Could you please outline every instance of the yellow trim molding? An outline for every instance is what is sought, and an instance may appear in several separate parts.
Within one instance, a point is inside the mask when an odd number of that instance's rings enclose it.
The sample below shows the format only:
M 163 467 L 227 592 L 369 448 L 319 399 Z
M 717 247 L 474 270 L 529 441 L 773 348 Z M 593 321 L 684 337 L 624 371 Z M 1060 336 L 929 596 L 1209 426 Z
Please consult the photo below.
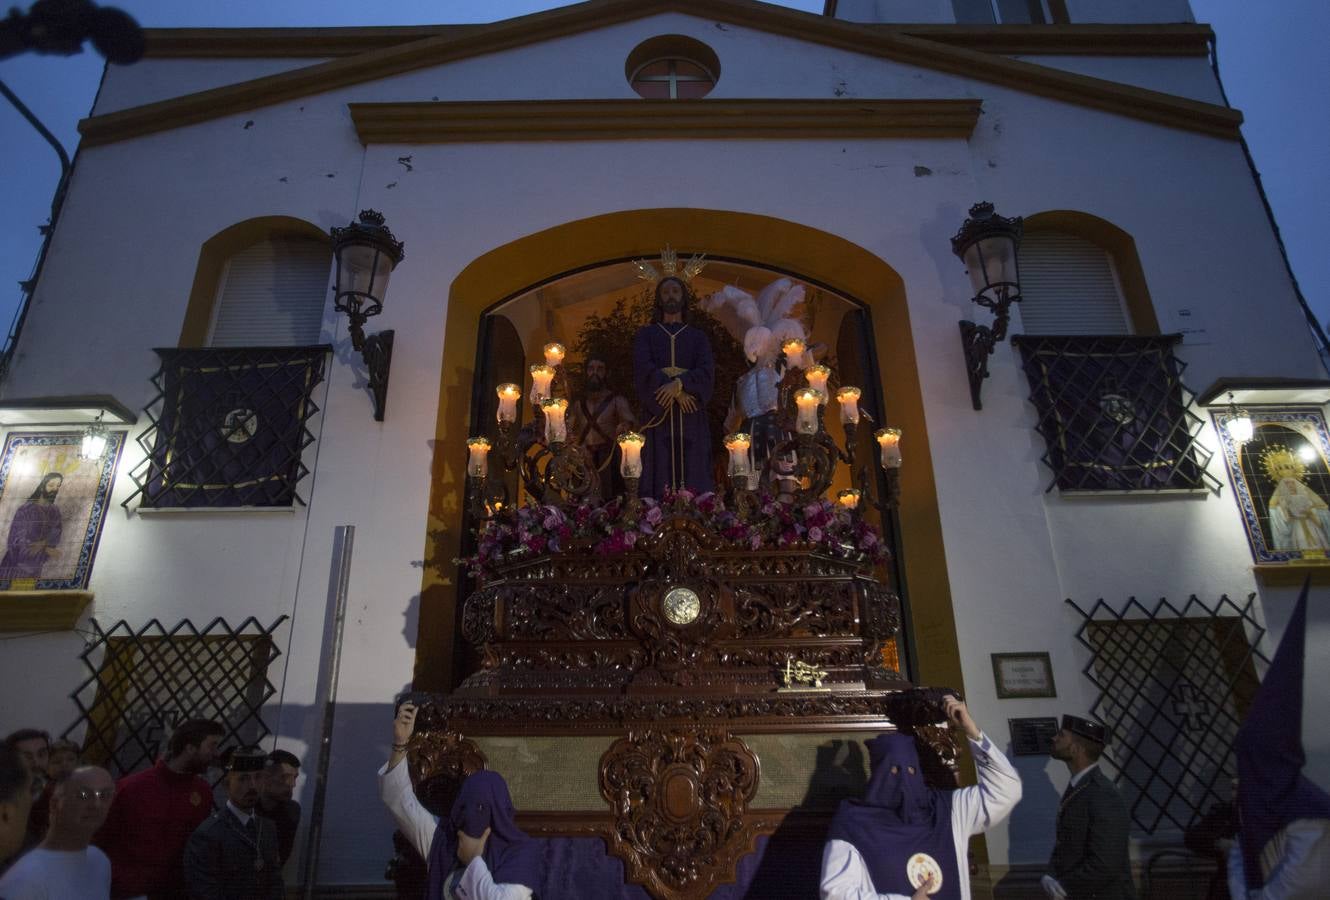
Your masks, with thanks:
M 875 56 L 1169 126 L 1236 140 L 1242 114 L 1228 108 L 916 37 L 903 31 L 878 29 L 745 0 L 591 0 L 585 3 L 464 30 L 453 31 L 236 84 L 84 119 L 79 126 L 84 144 L 93 146 L 176 128 L 377 79 L 668 12 L 678 12 L 870 56 Z
M 362 143 L 432 143 L 510 141 L 593 140 L 660 138 L 969 138 L 979 118 L 981 100 L 682 100 L 627 100 L 368 103 L 350 103 L 351 116 Z
M 870 32 L 898 33 L 991 53 L 1033 55 L 1161 56 L 1206 56 L 1213 33 L 1207 24 L 984 25 L 843 23 Z M 468 25 L 277 28 L 145 28 L 147 57 L 156 59 L 185 58 L 339 58 L 441 36 L 458 39 L 484 26 Z
M 417 690 L 448 690 L 456 683 L 455 632 L 458 623 L 454 557 L 458 556 L 465 473 L 457 447 L 472 425 L 471 400 L 481 315 L 493 304 L 563 274 L 611 260 L 654 256 L 669 242 L 682 255 L 700 251 L 792 272 L 866 304 L 870 310 L 885 395 L 891 398 L 892 421 L 904 428 L 913 448 L 909 476 L 903 479 L 900 514 L 903 567 L 908 588 L 922 683 L 964 689 L 927 426 L 903 281 L 889 265 L 866 250 L 835 235 L 776 218 L 721 210 L 668 208 L 612 213 L 568 223 L 524 237 L 479 256 L 458 275 L 449 288 L 432 469 L 428 520 L 424 526 L 427 565 L 423 573 L 415 674 Z
M 1330 562 L 1302 563 L 1258 564 L 1252 567 L 1256 577 L 1263 585 L 1273 587 L 1297 587 L 1302 585 L 1305 579 L 1310 578 L 1311 584 L 1319 586 L 1330 585 Z
M 68 590 L 36 590 L 32 591 L 0 591 L 0 632 L 60 631 L 73 629 L 84 611 L 94 597 L 93 592 Z

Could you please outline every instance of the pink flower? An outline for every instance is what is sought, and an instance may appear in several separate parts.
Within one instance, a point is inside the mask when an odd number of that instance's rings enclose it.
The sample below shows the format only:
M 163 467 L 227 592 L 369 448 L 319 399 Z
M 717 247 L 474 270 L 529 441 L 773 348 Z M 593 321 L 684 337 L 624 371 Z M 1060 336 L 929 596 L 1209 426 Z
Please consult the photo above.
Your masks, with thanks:
M 808 530 L 808 537 L 810 541 L 819 542 L 823 540 L 823 533 L 821 528 L 814 526 Z
M 625 545 L 630 548 L 635 546 L 638 536 L 637 532 L 630 531 L 624 533 L 623 537 Z
M 874 547 L 878 544 L 878 540 L 877 536 L 874 532 L 870 531 L 861 538 L 860 543 L 862 548 L 867 549 Z
M 757 551 L 761 545 L 762 540 L 760 534 L 754 532 L 749 539 L 750 548 Z
M 646 522 L 653 526 L 660 523 L 663 518 L 663 511 L 658 507 L 652 507 L 647 513 L 645 517 Z

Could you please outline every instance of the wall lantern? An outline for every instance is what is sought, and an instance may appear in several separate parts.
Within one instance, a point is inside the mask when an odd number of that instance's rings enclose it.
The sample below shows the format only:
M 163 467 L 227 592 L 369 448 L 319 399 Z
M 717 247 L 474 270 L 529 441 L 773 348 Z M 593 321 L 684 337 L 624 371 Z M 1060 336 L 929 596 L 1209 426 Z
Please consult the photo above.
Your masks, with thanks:
M 973 302 L 993 311 L 995 319 L 991 327 L 968 321 L 959 322 L 974 410 L 981 410 L 980 390 L 984 379 L 988 377 L 988 357 L 1006 336 L 1010 303 L 1020 301 L 1018 254 L 1023 228 L 1022 217 L 1007 218 L 997 214 L 991 203 L 982 202 L 972 206 L 967 219 L 951 241 L 953 251 L 966 266 L 974 291 Z
M 107 447 L 109 436 L 109 431 L 102 421 L 103 413 L 99 412 L 96 420 L 85 427 L 82 433 L 80 452 L 80 458 L 84 460 L 99 460 L 103 458 Z
M 1247 411 L 1239 408 L 1235 403 L 1233 393 L 1228 391 L 1229 407 L 1224 427 L 1233 441 L 1240 446 L 1251 440 L 1254 433 L 1254 426 L 1253 421 Z
M 373 398 L 375 420 L 383 422 L 393 343 L 393 331 L 389 330 L 366 336 L 362 328 L 367 320 L 381 312 L 391 272 L 404 257 L 403 243 L 396 240 L 384 223 L 384 216 L 375 210 L 362 210 L 358 222 L 330 229 L 337 269 L 334 306 L 336 310 L 348 314 L 353 348 L 361 354 L 368 372 L 369 385 Z

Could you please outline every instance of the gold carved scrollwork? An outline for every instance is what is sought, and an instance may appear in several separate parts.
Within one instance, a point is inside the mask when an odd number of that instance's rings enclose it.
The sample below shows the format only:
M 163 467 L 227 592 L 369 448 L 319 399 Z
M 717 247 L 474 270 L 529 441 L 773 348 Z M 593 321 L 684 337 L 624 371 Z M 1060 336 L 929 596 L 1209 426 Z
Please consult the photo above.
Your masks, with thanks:
M 753 849 L 757 828 L 744 817 L 757 791 L 760 775 L 759 760 L 743 742 L 723 729 L 629 731 L 629 735 L 616 741 L 601 758 L 599 776 L 600 792 L 611 807 L 614 829 L 608 840 L 610 853 L 624 861 L 628 880 L 644 887 L 653 897 L 674 900 L 693 900 L 708 896 L 716 885 L 734 881 L 738 860 Z

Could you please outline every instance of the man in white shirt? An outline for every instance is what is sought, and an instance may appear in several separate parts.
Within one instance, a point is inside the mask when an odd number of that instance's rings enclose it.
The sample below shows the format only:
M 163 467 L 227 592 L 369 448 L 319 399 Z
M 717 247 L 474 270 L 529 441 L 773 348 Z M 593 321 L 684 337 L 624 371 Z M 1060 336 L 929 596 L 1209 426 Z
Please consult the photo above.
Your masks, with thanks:
M 426 900 L 531 900 L 538 883 L 542 851 L 541 845 L 516 828 L 512 803 L 503 779 L 496 773 L 484 771 L 473 774 L 465 780 L 446 822 L 435 818 L 418 802 L 404 761 L 414 729 L 416 706 L 408 701 L 400 705 L 394 721 L 392 751 L 388 761 L 379 771 L 381 797 L 403 833 L 430 866 Z
M 91 766 L 77 769 L 67 778 L 56 785 L 52 793 L 50 823 L 46 836 L 38 846 L 19 859 L 0 879 L 0 896 L 8 900 L 63 900 L 68 897 L 83 900 L 104 900 L 110 896 L 111 865 L 101 849 L 90 845 L 93 834 L 100 828 L 108 813 L 115 790 L 115 783 L 106 769 Z
M 887 733 L 867 742 L 872 768 L 864 799 L 844 801 L 832 822 L 822 864 L 821 893 L 823 900 L 947 900 L 970 900 L 970 888 L 966 854 L 970 836 L 984 832 L 1008 816 L 1022 796 L 1021 780 L 1008 760 L 975 723 L 964 703 L 949 694 L 944 701 L 947 720 L 966 734 L 979 775 L 979 785 L 949 792 L 925 786 L 912 737 Z

